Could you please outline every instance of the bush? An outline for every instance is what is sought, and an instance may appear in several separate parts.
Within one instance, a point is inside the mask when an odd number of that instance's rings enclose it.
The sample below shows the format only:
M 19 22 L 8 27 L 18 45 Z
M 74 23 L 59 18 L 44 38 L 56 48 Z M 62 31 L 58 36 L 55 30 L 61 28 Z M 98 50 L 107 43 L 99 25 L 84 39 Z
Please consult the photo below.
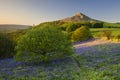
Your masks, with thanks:
M 115 35 L 115 40 L 116 38 L 119 42 L 120 38 L 120 34 L 116 34 L 118 35 Z
M 68 40 L 68 36 L 57 29 L 52 27 L 39 27 L 41 28 L 32 29 L 25 34 L 18 43 L 18 46 L 17 44 L 16 49 L 17 53 L 15 57 L 18 60 L 28 62 L 34 62 L 49 61 L 59 58 L 63 58 L 72 54 L 73 54 L 73 50 L 71 41 Z
M 88 27 L 84 26 L 81 27 L 75 30 L 71 37 L 73 39 L 71 40 L 77 41 L 81 41 L 86 40 L 92 38 L 92 36 Z
M 76 30 L 76 29 L 79 27 L 74 24 L 74 23 L 68 22 L 70 23 L 66 23 L 66 27 L 67 25 L 66 30 L 68 33 L 69 33 Z
M 66 31 L 69 33 L 75 31 L 76 29 L 81 27 L 82 26 L 87 26 L 91 27 L 91 23 L 87 22 L 67 22 L 69 23 L 65 23 L 64 26 L 66 26 Z
M 108 30 L 103 30 L 102 33 L 103 37 L 106 37 L 108 41 L 109 39 L 110 41 L 110 39 L 112 35 L 112 31 Z
M 14 52 L 14 48 L 15 46 L 13 42 L 10 38 L 7 37 L 7 35 L 3 34 L 0 33 L 0 59 L 12 57 L 13 56 L 12 53 Z
M 17 43 L 20 39 L 22 35 L 24 35 L 27 31 L 27 29 L 20 29 L 22 30 L 18 30 L 14 32 L 8 33 L 8 35 L 13 41 Z
M 95 23 L 92 23 L 92 27 L 95 28 L 103 28 L 103 22 L 99 22 Z

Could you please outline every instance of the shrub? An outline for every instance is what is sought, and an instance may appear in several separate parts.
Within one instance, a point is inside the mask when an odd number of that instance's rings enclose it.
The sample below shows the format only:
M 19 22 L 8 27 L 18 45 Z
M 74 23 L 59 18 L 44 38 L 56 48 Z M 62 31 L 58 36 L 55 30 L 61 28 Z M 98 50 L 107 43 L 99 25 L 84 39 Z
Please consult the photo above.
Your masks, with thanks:
M 115 35 L 115 40 L 116 38 L 119 42 L 120 38 L 120 34 L 116 34 L 118 35 Z
M 14 32 L 8 33 L 8 35 L 13 41 L 17 43 L 20 39 L 22 35 L 24 35 L 27 31 L 27 29 L 20 29 L 22 30 L 18 30 Z
M 66 31 L 69 33 L 76 30 L 78 27 L 73 23 L 70 22 L 66 24 L 67 28 L 66 26 Z
M 99 22 L 95 23 L 92 23 L 92 27 L 95 28 L 103 28 L 103 22 Z
M 12 53 L 14 52 L 14 48 L 15 46 L 13 42 L 10 38 L 7 37 L 7 35 L 3 34 L 0 33 L 0 59 L 12 57 Z
M 112 33 L 112 31 L 108 30 L 103 30 L 102 33 L 103 37 L 106 37 L 108 41 L 109 40 L 110 40 Z
M 59 58 L 63 58 L 72 54 L 73 52 L 72 44 L 71 41 L 68 40 L 68 36 L 57 29 L 53 27 L 39 27 L 41 28 L 32 29 L 27 32 L 21 39 L 18 43 L 18 45 L 16 47 L 17 54 L 15 56 L 16 59 L 21 61 L 30 62 L 34 62 L 49 61 Z
M 84 26 L 83 26 L 79 28 L 74 31 L 71 37 L 73 39 L 71 40 L 77 41 L 81 41 L 86 40 L 92 38 L 92 36 L 88 27 Z

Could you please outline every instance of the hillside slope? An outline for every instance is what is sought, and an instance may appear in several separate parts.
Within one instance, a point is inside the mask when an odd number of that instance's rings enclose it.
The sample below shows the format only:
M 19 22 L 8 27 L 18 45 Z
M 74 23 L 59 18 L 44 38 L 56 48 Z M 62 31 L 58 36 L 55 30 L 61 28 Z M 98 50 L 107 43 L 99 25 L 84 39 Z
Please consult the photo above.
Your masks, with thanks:
M 74 16 L 70 17 L 60 20 L 60 21 L 67 22 L 99 22 L 101 21 L 97 20 L 91 18 L 87 16 L 82 13 L 78 12 L 80 13 L 75 14 Z
M 31 27 L 28 25 L 22 25 L 10 24 L 0 24 L 0 32 L 9 33 L 9 32 L 13 32 L 19 29 L 26 29 Z

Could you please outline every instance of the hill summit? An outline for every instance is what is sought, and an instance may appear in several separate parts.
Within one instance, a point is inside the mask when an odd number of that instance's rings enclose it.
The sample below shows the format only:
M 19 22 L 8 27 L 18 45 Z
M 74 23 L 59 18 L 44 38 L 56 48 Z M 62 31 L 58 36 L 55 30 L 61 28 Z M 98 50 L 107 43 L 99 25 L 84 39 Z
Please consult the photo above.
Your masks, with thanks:
M 74 15 L 74 16 L 63 19 L 60 21 L 67 22 L 99 22 L 99 20 L 96 20 L 89 17 L 80 12 L 79 12 Z

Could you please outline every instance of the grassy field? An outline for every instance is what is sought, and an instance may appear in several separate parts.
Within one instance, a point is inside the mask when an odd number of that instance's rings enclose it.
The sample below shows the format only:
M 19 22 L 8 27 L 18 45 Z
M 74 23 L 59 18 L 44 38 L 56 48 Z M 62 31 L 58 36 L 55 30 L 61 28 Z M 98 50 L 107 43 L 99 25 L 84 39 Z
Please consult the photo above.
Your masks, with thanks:
M 76 50 L 79 49 L 84 51 L 77 53 L 76 53 L 69 57 L 62 60 L 56 60 L 46 64 L 45 63 L 33 64 L 27 64 L 23 62 L 17 62 L 13 59 L 12 58 L 3 60 L 0 60 L 0 80 L 120 80 L 120 44 L 118 43 L 109 43 L 107 44 L 97 45 L 88 47 L 82 48 L 76 48 Z
M 120 23 L 107 23 L 107 22 L 102 25 L 108 28 L 120 28 Z
M 112 36 L 114 36 L 118 34 L 120 34 L 120 28 L 90 28 L 90 30 L 93 36 L 96 37 L 100 37 L 101 36 L 101 32 L 104 30 L 107 30 L 112 32 Z

